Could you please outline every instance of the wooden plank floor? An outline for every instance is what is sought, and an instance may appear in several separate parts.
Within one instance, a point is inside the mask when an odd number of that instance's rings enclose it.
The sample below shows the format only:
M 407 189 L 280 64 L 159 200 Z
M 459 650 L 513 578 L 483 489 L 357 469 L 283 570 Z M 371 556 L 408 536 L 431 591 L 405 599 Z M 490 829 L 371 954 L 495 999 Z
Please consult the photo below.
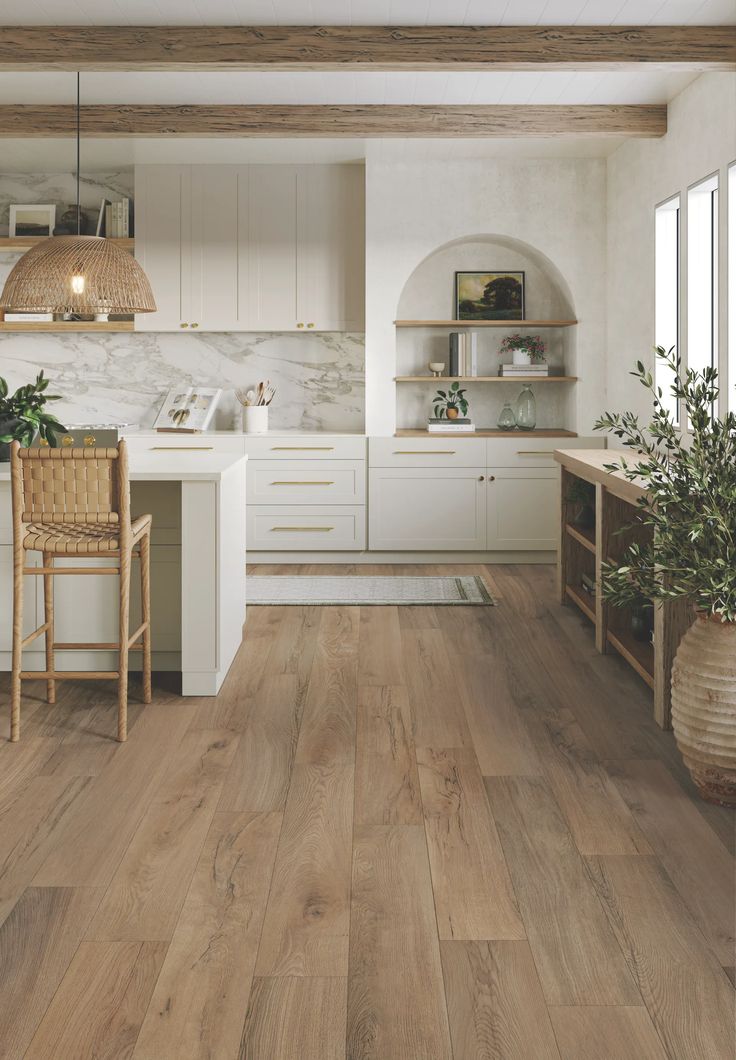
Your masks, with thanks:
M 21 744 L 0 743 L 0 1060 L 205 1060 L 734 1060 L 734 814 L 698 801 L 674 744 L 652 721 L 650 692 L 618 657 L 597 655 L 590 626 L 575 610 L 557 605 L 551 567 L 344 566 L 288 568 L 288 573 L 483 573 L 499 604 L 495 607 L 252 607 L 242 648 L 219 697 L 180 700 L 169 677 L 159 674 L 152 706 L 140 708 L 132 680 L 130 737 L 116 745 L 113 685 L 66 682 L 54 708 L 42 702 L 42 683 L 28 685 Z M 1 736 L 7 736 L 8 681 L 0 678 Z

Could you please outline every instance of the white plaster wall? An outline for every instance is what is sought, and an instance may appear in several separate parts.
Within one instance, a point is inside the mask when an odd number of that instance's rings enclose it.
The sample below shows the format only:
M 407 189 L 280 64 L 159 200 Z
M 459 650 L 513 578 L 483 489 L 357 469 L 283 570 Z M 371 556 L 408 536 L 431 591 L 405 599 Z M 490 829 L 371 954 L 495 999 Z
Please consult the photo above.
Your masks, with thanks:
M 403 289 L 416 267 L 431 253 L 451 241 L 483 236 L 519 240 L 532 247 L 557 268 L 570 294 L 571 306 L 579 321 L 568 368 L 581 376 L 571 399 L 568 422 L 557 424 L 586 434 L 603 405 L 605 374 L 605 243 L 605 159 L 486 160 L 403 163 L 376 161 L 369 156 L 367 161 L 366 244 L 366 427 L 368 434 L 392 435 L 396 426 L 396 330 L 393 326 Z M 445 297 L 430 315 L 442 319 L 451 307 L 452 280 Z
M 702 75 L 670 103 L 668 110 L 668 133 L 659 140 L 628 140 L 608 159 L 608 274 L 607 405 L 613 410 L 631 409 L 646 417 L 651 407 L 645 391 L 628 374 L 638 358 L 651 368 L 654 363 L 654 206 L 679 192 L 682 197 L 682 249 L 683 273 L 682 294 L 686 293 L 686 194 L 688 186 L 717 171 L 719 175 L 720 223 L 720 358 L 721 380 L 726 381 L 727 353 L 726 309 L 727 303 L 726 247 L 727 243 L 726 167 L 736 159 L 736 73 L 725 72 Z M 686 322 L 683 297 L 681 324 L 681 354 L 686 358 Z

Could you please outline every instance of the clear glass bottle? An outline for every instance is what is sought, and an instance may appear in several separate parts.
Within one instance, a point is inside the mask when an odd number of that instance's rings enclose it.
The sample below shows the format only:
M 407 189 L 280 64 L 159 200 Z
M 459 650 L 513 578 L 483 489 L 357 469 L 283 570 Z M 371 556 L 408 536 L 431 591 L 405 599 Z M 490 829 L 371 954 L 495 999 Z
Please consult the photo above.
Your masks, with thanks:
M 517 424 L 514 412 L 508 399 L 504 404 L 498 418 L 497 425 L 500 430 L 514 430 Z
M 516 402 L 516 424 L 518 429 L 530 431 L 534 429 L 536 425 L 536 400 L 529 384 L 525 384 Z

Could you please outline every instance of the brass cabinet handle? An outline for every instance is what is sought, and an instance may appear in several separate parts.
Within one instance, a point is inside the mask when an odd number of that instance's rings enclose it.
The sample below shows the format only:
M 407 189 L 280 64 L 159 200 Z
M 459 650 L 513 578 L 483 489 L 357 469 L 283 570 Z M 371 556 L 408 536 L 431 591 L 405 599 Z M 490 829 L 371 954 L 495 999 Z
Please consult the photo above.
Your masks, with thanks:
M 495 481 L 495 476 L 491 475 L 488 476 L 488 481 L 491 482 Z
M 163 445 L 150 447 L 150 451 L 211 451 L 215 448 L 212 446 L 166 446 Z
M 309 328 L 314 328 L 315 326 L 315 324 L 313 323 L 308 323 L 307 326 Z
M 484 477 L 485 476 L 481 475 L 478 478 L 479 483 L 484 481 Z
M 304 328 L 304 324 L 303 322 L 299 322 L 296 326 L 301 329 L 302 328 Z
M 393 455 L 455 455 L 456 451 L 442 450 L 398 450 L 393 451 Z
M 322 485 L 331 485 L 335 482 L 331 480 L 306 480 L 302 481 L 296 480 L 277 480 L 271 482 L 270 485 L 275 486 L 292 486 L 313 485 L 317 486 Z
M 335 527 L 327 526 L 276 526 L 271 528 L 270 527 L 271 532 L 325 532 L 333 530 Z
M 198 328 L 199 326 L 200 325 L 196 322 L 195 322 L 191 324 L 192 329 L 193 328 Z
M 516 455 L 523 456 L 549 456 L 551 459 L 553 456 L 553 450 L 526 450 L 524 451 L 516 451 Z
M 180 323 L 180 328 L 188 328 L 189 326 L 189 324 L 185 322 L 181 322 L 183 323 Z
M 272 446 L 271 451 L 333 451 L 334 447 L 330 446 Z

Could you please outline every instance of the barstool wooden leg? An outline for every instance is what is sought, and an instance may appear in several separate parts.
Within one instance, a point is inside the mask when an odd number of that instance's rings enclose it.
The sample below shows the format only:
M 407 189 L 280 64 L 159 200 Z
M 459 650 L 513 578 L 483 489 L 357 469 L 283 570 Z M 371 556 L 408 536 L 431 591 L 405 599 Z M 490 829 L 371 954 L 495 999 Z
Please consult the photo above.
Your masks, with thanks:
M 151 633 L 150 624 L 151 620 L 150 603 L 150 535 L 145 533 L 140 542 L 141 609 L 142 613 L 142 622 L 146 623 L 142 638 L 142 687 L 144 703 L 150 704 L 152 698 L 151 675 Z
M 47 672 L 55 671 L 54 634 L 54 576 L 46 573 L 43 577 L 44 599 L 44 621 L 48 628 L 45 633 L 45 663 Z M 47 682 L 47 702 L 54 705 L 56 701 L 56 681 L 50 678 Z M 43 568 L 51 568 L 54 564 L 54 554 L 43 552 Z
M 119 652 L 118 675 L 118 740 L 122 742 L 127 739 L 128 666 L 129 612 L 131 558 L 131 549 L 123 549 L 120 555 L 120 592 L 119 615 Z
M 13 555 L 13 606 L 11 700 L 10 737 L 11 742 L 17 742 L 20 737 L 21 677 L 22 664 L 23 614 L 23 573 L 24 551 L 19 542 L 15 541 Z

